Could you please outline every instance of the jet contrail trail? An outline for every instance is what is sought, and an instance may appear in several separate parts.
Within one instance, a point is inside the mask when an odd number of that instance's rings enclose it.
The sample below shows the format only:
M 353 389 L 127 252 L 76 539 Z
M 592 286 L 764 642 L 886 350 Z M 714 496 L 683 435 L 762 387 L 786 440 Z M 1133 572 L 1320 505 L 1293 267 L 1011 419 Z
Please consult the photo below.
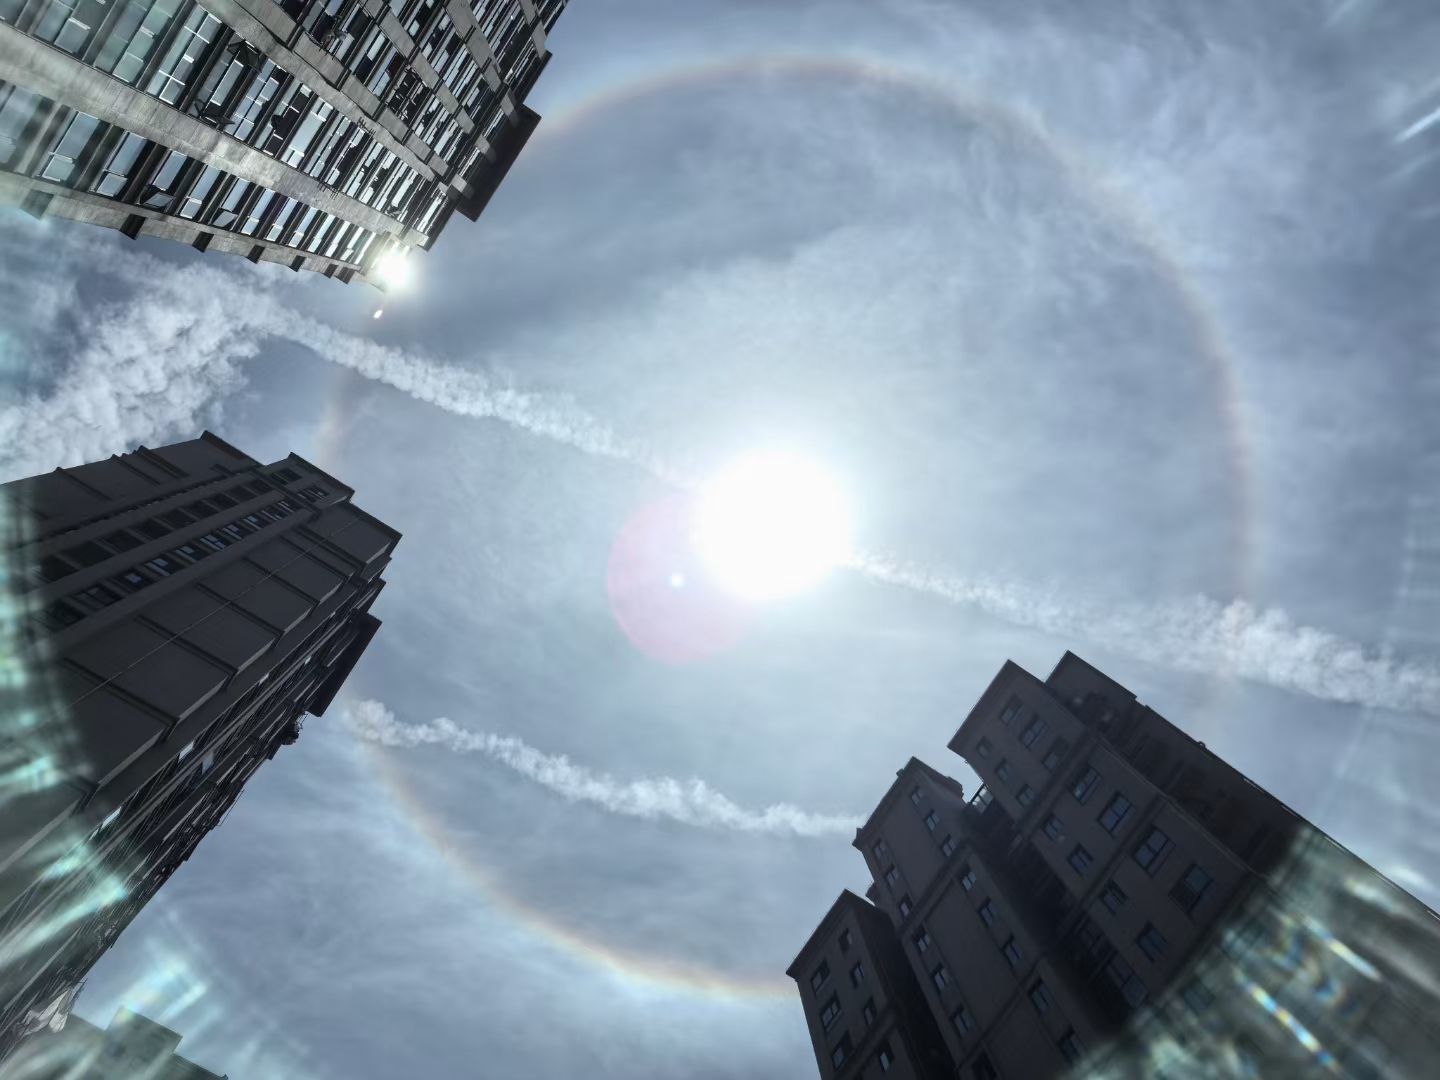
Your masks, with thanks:
M 743 808 L 699 778 L 680 779 L 665 777 L 622 780 L 573 763 L 567 756 L 546 754 L 515 737 L 468 730 L 443 717 L 421 725 L 399 721 L 384 703 L 367 699 L 347 705 L 344 713 L 349 730 L 367 741 L 391 747 L 439 746 L 459 754 L 481 754 L 573 802 L 586 802 L 616 814 L 652 820 L 664 819 L 695 827 L 810 837 L 853 833 L 864 820 L 858 817 L 812 813 L 782 802 L 757 811 Z
M 1323 630 L 1301 625 L 1280 609 L 1259 609 L 1239 599 L 1228 604 L 1203 596 L 1150 604 L 1085 601 L 1019 585 L 986 579 L 963 579 L 884 556 L 854 555 L 849 566 L 870 580 L 919 592 L 1064 638 L 1086 640 L 1160 666 L 1203 674 L 1238 677 L 1329 701 L 1440 716 L 1440 666 L 1404 659 L 1387 649 L 1368 649 Z

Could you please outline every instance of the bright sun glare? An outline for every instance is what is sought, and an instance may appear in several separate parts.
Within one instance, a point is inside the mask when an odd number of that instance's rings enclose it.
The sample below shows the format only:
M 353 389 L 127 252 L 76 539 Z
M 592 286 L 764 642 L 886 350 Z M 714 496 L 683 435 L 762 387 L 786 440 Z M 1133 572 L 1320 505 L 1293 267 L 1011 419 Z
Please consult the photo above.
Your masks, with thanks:
M 399 249 L 391 249 L 377 259 L 372 271 L 373 276 L 389 289 L 402 289 L 409 285 L 414 271 L 405 252 Z
M 813 462 L 789 453 L 767 452 L 748 455 L 719 472 L 702 490 L 695 523 L 694 541 L 712 574 L 729 589 L 750 600 L 760 601 L 789 595 L 813 585 L 850 554 L 850 515 L 844 491 L 833 477 Z

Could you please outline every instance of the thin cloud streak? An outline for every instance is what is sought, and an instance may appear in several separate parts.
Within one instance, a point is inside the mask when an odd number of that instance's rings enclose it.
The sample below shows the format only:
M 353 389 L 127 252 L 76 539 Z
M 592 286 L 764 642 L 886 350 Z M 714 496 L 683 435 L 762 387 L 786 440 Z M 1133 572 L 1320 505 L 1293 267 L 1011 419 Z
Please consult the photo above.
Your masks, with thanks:
M 1259 609 L 1240 599 L 1226 604 L 1203 595 L 1149 605 L 1082 599 L 997 580 L 960 578 L 885 556 L 857 553 L 850 567 L 873 581 L 922 593 L 1070 640 L 1087 641 L 1170 669 L 1251 680 L 1328 701 L 1440 716 L 1440 666 L 1404 659 L 1387 648 L 1369 649 L 1323 630 L 1300 625 L 1281 609 Z
M 812 813 L 783 802 L 757 811 L 744 808 L 700 779 L 663 777 L 623 780 L 577 765 L 564 755 L 549 755 L 514 737 L 469 730 L 444 717 L 422 724 L 401 722 L 384 703 L 368 699 L 349 704 L 344 712 L 348 728 L 360 738 L 387 747 L 439 746 L 459 754 L 480 754 L 547 788 L 571 802 L 587 802 L 614 814 L 651 820 L 668 820 L 689 826 L 745 832 L 812 837 L 853 833 L 863 821 L 858 817 Z

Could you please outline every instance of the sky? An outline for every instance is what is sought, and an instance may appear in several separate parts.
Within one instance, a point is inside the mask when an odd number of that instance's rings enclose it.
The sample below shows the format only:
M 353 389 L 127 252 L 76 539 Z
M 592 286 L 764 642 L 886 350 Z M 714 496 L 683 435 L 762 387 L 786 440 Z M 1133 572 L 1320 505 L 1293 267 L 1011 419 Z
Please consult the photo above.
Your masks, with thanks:
M 9 211 L 0 218 L 0 285 L 5 291 L 0 448 L 5 480 L 213 430 L 263 461 L 295 451 L 354 486 L 356 503 L 404 533 L 375 612 L 385 623 L 333 708 L 256 775 L 231 813 L 93 971 L 77 1011 L 100 1022 L 128 1003 L 184 1032 L 183 1053 L 233 1077 L 791 1078 L 815 1068 L 799 1002 L 783 971 L 840 890 L 867 884 L 850 836 L 912 754 L 974 786 L 945 744 L 1006 658 L 1042 676 L 1071 648 L 1432 906 L 1440 902 L 1440 819 L 1431 802 L 1440 701 L 1440 369 L 1437 365 L 1440 19 L 1430 4 L 1370 0 L 1002 5 L 931 0 L 577 0 L 551 34 L 553 59 L 529 100 L 545 119 L 478 223 L 454 219 L 405 291 L 379 291 Z M 739 454 L 778 445 L 810 456 L 843 480 L 855 507 L 856 563 L 788 600 L 744 610 L 698 586 L 649 608 L 616 589 L 617 568 L 692 573 L 678 530 L 693 484 Z

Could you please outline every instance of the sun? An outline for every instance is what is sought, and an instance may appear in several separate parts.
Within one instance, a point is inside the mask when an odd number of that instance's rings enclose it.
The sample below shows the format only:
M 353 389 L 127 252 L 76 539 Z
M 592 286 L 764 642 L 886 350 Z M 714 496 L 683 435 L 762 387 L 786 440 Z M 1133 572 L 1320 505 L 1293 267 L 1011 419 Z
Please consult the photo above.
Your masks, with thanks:
M 382 284 L 386 289 L 403 290 L 411 284 L 414 273 L 414 269 L 405 251 L 398 248 L 392 248 L 380 256 L 375 262 L 371 270 L 371 276 Z
M 751 601 L 763 601 L 790 595 L 816 584 L 850 555 L 851 525 L 848 501 L 840 484 L 825 469 L 803 457 L 779 450 L 749 454 L 724 468 L 702 488 L 695 515 L 693 540 L 710 573 L 725 587 Z

